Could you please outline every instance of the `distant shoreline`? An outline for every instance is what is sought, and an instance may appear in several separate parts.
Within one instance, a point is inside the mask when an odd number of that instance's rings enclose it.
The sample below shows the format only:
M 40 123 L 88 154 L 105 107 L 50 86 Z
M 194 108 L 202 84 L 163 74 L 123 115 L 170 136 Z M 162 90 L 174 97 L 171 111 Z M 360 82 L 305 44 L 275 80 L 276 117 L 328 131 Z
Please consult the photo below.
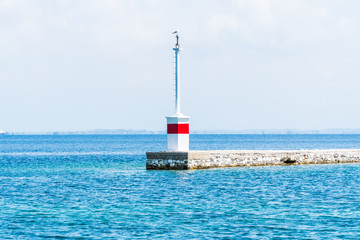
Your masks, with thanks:
M 360 134 L 360 129 L 335 129 L 313 130 L 308 130 L 286 129 L 253 129 L 255 130 L 249 129 L 251 130 L 196 130 L 190 131 L 190 134 L 233 134 L 256 135 L 293 135 L 300 134 L 319 135 L 328 134 L 332 135 L 351 134 Z M 148 130 L 134 130 L 120 129 L 116 130 L 98 129 L 100 130 L 80 131 L 63 131 L 29 132 L 7 132 L 0 135 L 147 135 L 166 134 L 165 130 L 154 131 Z

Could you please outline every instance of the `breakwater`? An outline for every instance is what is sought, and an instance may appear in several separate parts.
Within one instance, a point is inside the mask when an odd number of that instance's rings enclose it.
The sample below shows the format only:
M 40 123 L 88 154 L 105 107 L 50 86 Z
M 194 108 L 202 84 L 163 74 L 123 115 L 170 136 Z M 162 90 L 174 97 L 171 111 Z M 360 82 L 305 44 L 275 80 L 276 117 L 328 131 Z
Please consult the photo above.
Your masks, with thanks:
M 280 165 L 309 164 L 322 164 L 349 163 L 360 162 L 360 149 L 331 149 L 329 150 L 245 150 L 201 151 L 173 152 L 147 152 L 146 169 L 151 170 L 177 170 L 200 169 L 230 167 L 263 166 Z

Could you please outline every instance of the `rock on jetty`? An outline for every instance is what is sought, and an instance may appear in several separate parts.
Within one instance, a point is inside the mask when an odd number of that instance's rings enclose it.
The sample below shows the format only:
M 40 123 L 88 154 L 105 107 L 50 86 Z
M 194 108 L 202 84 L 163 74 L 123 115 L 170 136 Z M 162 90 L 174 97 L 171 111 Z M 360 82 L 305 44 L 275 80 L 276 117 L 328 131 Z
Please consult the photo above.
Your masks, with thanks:
M 349 163 L 360 162 L 360 149 L 334 149 L 330 150 L 251 150 L 227 151 L 229 150 L 219 151 L 198 151 L 176 152 L 147 152 L 146 169 L 151 170 L 177 170 L 200 169 L 214 168 L 231 167 L 259 166 L 282 165 L 307 164 L 321 164 L 344 163 Z

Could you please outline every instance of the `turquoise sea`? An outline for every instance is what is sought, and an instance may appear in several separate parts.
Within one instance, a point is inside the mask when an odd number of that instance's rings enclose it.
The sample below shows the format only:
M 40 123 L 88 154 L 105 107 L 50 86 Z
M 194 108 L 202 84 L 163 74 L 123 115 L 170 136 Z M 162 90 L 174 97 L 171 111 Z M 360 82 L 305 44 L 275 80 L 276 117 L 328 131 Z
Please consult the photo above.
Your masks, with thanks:
M 166 135 L 85 135 L 23 136 L 9 135 L 0 137 L 0 239 L 360 239 L 360 164 L 312 165 L 233 168 L 181 171 L 145 171 L 145 152 L 165 150 Z M 190 135 L 191 148 L 195 150 L 235 149 L 307 149 L 360 148 L 360 135 Z

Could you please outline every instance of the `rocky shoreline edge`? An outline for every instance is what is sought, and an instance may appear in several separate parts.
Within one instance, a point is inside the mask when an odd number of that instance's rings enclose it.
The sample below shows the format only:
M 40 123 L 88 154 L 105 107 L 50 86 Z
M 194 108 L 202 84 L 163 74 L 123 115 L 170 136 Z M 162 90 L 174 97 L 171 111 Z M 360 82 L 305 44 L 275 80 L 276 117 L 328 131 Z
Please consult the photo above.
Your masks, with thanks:
M 179 170 L 202 169 L 214 168 L 235 167 L 263 166 L 286 165 L 315 164 L 355 163 L 360 162 L 360 149 L 337 149 L 319 150 L 316 149 L 312 150 L 232 150 L 210 151 L 201 151 L 171 152 L 167 151 L 161 152 L 146 152 L 146 170 Z

